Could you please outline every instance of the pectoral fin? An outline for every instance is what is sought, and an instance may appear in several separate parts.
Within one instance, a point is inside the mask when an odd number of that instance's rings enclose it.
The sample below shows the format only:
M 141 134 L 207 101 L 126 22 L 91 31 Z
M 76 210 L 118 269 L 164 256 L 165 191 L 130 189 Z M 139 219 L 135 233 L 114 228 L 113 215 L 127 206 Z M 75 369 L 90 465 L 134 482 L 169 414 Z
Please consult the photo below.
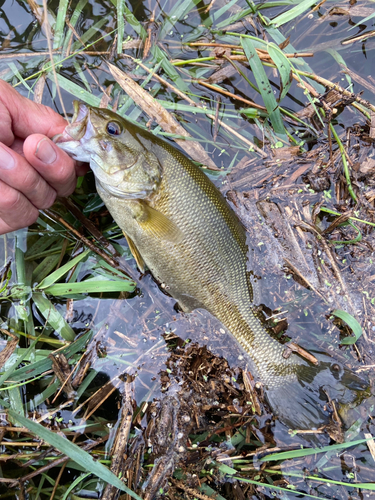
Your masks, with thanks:
M 130 250 L 137 264 L 137 266 L 142 273 L 146 272 L 145 271 L 146 266 L 144 261 L 137 248 L 131 238 L 123 231 L 123 233 L 127 241 Z
M 174 244 L 178 243 L 182 240 L 183 234 L 176 224 L 165 216 L 160 212 L 144 203 L 139 203 L 137 208 L 134 212 L 134 217 L 144 232 L 161 240 L 169 241 Z

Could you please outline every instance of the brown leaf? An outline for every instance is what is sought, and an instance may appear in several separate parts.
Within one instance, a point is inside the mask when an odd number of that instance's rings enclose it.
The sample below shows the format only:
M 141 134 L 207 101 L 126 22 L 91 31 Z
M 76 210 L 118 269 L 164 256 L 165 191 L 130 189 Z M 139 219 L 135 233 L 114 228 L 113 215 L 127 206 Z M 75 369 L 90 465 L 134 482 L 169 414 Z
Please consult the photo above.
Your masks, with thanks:
M 290 41 L 290 35 L 288 38 L 279 44 L 279 48 L 282 50 L 289 45 Z
M 147 113 L 149 117 L 156 121 L 166 132 L 186 137 L 191 137 L 181 125 L 172 117 L 170 113 L 159 104 L 153 97 L 126 74 L 115 66 L 109 63 L 107 63 L 111 73 L 117 82 L 141 109 Z M 213 170 L 219 170 L 200 143 L 188 140 L 175 139 L 175 141 L 192 159 L 201 163 Z
M 375 113 L 372 111 L 370 111 L 371 119 L 370 132 L 369 136 L 371 137 L 369 138 L 375 139 Z
M 366 158 L 361 164 L 359 168 L 359 170 L 360 174 L 365 175 L 373 175 L 375 172 L 375 160 L 372 158 Z
M 0 353 L 0 368 L 2 367 L 13 353 L 15 350 L 18 344 L 19 338 L 14 338 L 16 339 L 9 340 L 2 351 Z

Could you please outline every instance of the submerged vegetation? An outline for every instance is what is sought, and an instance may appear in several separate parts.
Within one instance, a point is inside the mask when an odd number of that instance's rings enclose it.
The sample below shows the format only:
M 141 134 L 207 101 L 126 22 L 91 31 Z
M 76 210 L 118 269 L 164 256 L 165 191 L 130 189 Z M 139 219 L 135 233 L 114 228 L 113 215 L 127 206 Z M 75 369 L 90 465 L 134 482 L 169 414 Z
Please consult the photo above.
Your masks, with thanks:
M 163 138 L 172 139 L 222 188 L 248 232 L 253 278 L 262 282 L 262 295 L 257 301 L 272 332 L 285 346 L 285 356 L 293 350 L 313 361 L 319 350 L 329 353 L 359 374 L 372 380 L 375 363 L 375 268 L 374 245 L 375 155 L 374 3 L 370 0 L 344 2 L 300 0 L 257 2 L 250 0 L 213 0 L 208 4 L 198 0 L 134 3 L 124 0 L 39 2 L 21 0 L 2 3 L 0 76 L 34 101 L 44 103 L 70 117 L 73 99 L 112 109 Z M 246 358 L 217 321 L 200 311 L 187 316 L 173 310 L 174 302 L 147 276 L 140 276 L 122 234 L 96 194 L 92 174 L 79 178 L 75 194 L 42 212 L 35 226 L 1 237 L 1 276 L 0 403 L 2 410 L 0 465 L 0 498 L 38 499 L 123 498 L 215 498 L 219 500 L 258 498 L 372 498 L 375 490 L 374 397 L 366 390 L 358 407 L 340 410 L 330 401 L 333 420 L 330 428 L 288 431 L 268 410 L 261 390 L 247 370 Z

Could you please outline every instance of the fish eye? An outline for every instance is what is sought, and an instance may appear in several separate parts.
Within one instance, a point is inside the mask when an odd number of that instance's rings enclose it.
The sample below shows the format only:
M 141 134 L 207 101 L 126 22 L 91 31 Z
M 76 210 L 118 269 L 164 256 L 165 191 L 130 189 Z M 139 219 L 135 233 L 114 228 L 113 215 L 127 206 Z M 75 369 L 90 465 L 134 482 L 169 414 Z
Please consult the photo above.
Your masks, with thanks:
M 121 134 L 122 130 L 121 131 L 121 126 L 116 122 L 109 122 L 107 125 L 107 133 L 113 136 L 117 136 Z

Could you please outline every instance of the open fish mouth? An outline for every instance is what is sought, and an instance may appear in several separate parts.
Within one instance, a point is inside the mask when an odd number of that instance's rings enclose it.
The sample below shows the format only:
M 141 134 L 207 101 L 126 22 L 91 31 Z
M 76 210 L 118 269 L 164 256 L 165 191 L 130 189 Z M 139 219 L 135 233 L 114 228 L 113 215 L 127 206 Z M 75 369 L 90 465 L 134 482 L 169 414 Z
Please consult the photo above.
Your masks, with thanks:
M 91 138 L 94 134 L 94 129 L 91 123 L 90 116 L 90 111 L 88 107 L 84 104 L 78 101 L 74 101 L 73 104 L 74 108 L 74 112 L 71 123 L 67 125 L 63 133 L 57 135 L 53 137 L 53 141 L 57 144 L 74 141 L 85 142 Z
M 91 153 L 84 147 L 96 134 L 90 118 L 90 108 L 84 104 L 78 101 L 74 101 L 73 104 L 74 108 L 74 112 L 71 123 L 67 125 L 64 131 L 60 134 L 55 135 L 52 139 L 58 146 L 76 160 L 90 163 Z

